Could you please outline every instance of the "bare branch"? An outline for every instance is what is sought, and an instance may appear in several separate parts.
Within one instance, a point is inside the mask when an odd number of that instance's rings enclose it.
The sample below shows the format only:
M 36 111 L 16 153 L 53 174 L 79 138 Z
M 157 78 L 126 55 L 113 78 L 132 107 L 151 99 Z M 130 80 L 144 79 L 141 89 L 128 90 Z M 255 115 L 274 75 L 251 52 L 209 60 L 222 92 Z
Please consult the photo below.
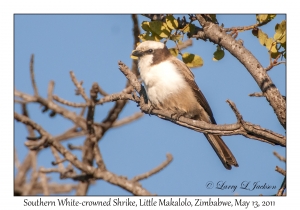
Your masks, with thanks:
M 284 176 L 286 176 L 286 171 L 278 166 L 276 166 L 275 171 L 279 172 L 280 173 Z
M 281 161 L 286 162 L 286 158 L 280 155 L 275 151 L 272 153 Z
M 138 23 L 138 19 L 136 14 L 132 14 L 131 17 L 132 17 L 133 25 L 133 31 L 134 43 L 133 48 L 134 50 L 137 46 L 137 42 L 138 44 L 140 39 L 139 36 L 141 34 L 140 29 L 140 27 Z M 132 72 L 136 75 L 138 76 L 139 74 L 138 69 L 138 65 L 137 60 L 132 60 Z
M 36 157 L 37 153 L 35 152 L 31 153 L 30 152 L 31 158 L 31 164 L 32 172 L 31 179 L 29 185 L 27 185 L 27 186 L 23 192 L 22 196 L 23 195 L 30 195 L 33 188 L 36 182 L 37 182 L 38 176 L 39 175 L 37 171 L 36 162 Z
M 123 92 L 108 95 L 98 100 L 97 99 L 96 105 L 101 105 L 105 103 L 120 100 L 127 100 L 138 101 L 138 98 L 134 98 L 131 94 L 126 94 L 122 91 Z M 69 106 L 74 107 L 78 107 L 76 108 L 82 107 L 86 107 L 90 105 L 86 103 L 80 103 L 70 102 L 55 95 L 54 94 L 53 99 L 56 100 L 56 101 Z
M 16 169 L 17 167 L 18 171 L 21 165 L 20 161 L 19 161 L 17 153 L 16 148 L 14 148 L 14 158 Z
M 240 134 L 248 138 L 254 139 L 272 144 L 284 146 L 286 145 L 286 138 L 283 136 L 272 131 L 262 128 L 258 125 L 252 124 L 243 120 L 241 115 L 238 111 L 234 103 L 228 100 L 227 101 L 230 105 L 238 119 L 238 123 L 229 125 L 220 125 L 210 124 L 203 121 L 198 121 L 189 119 L 182 116 L 178 119 L 173 119 L 171 114 L 174 114 L 167 110 L 153 110 L 149 113 L 150 107 L 149 105 L 145 104 L 145 100 L 144 97 L 140 97 L 140 101 L 139 105 L 141 109 L 144 113 L 152 114 L 156 115 L 162 119 L 170 121 L 173 123 L 180 125 L 199 132 L 213 134 L 222 136 L 223 135 L 236 135 Z M 141 86 L 136 77 L 128 68 L 125 64 L 119 61 L 119 66 L 121 71 L 127 78 L 131 84 L 137 92 L 141 92 Z
M 68 148 L 71 150 L 82 150 L 83 148 L 83 146 L 77 146 L 70 144 L 68 144 Z
M 177 45 L 179 50 L 181 50 L 193 45 L 193 43 L 192 39 L 187 39 L 186 41 L 182 42 L 182 43 Z
M 208 21 L 206 21 L 205 17 L 197 14 L 196 16 L 200 24 L 203 28 L 203 32 L 205 33 L 205 37 L 209 39 L 210 41 L 223 47 L 227 50 L 242 63 L 252 76 L 266 97 L 267 101 L 268 101 L 274 110 L 281 125 L 286 129 L 286 102 L 265 70 L 257 59 L 253 55 L 250 51 L 246 49 L 243 45 L 228 34 L 218 25 Z
M 80 127 L 84 130 L 86 130 L 86 123 L 84 118 L 80 116 L 76 115 L 76 113 L 70 111 L 64 108 L 59 106 L 51 101 L 45 99 L 39 96 L 37 97 L 32 96 L 28 94 L 15 90 L 14 94 L 19 97 L 28 102 L 36 102 L 59 114 L 68 119 L 74 122 L 74 124 L 78 125 Z
M 264 97 L 264 94 L 261 92 L 257 92 L 249 94 L 249 96 L 254 97 Z
M 132 116 L 126 117 L 113 123 L 113 126 L 111 126 L 115 128 L 116 127 L 124 126 L 122 125 L 128 124 L 142 117 L 143 115 L 144 117 L 144 113 L 138 112 L 136 114 L 135 112 Z
M 48 195 L 50 195 L 49 191 L 48 186 L 47 176 L 43 173 L 39 173 L 40 178 L 42 186 L 43 192 L 43 194 L 47 196 Z
M 286 188 L 286 177 L 285 177 L 280 188 L 277 193 L 276 196 L 282 196 L 285 194 L 283 194 Z
M 73 71 L 70 71 L 70 75 L 73 82 L 77 89 L 79 93 L 85 100 L 87 103 L 89 100 L 89 99 L 84 90 L 81 84 L 81 83 L 78 82 Z
M 53 92 L 54 86 L 54 81 L 50 81 L 48 87 L 48 100 L 51 101 L 52 99 Z
M 34 96 L 38 96 L 38 91 L 37 86 L 35 81 L 34 70 L 34 54 L 31 55 L 30 65 L 30 69 L 31 81 L 34 91 Z
M 157 173 L 162 170 L 168 165 L 170 164 L 170 163 L 173 159 L 172 155 L 171 154 L 167 154 L 167 156 L 166 154 L 167 160 L 162 163 L 162 164 L 151 170 L 150 171 L 140 175 L 136 176 L 131 180 L 134 182 L 139 181 L 147 178 Z

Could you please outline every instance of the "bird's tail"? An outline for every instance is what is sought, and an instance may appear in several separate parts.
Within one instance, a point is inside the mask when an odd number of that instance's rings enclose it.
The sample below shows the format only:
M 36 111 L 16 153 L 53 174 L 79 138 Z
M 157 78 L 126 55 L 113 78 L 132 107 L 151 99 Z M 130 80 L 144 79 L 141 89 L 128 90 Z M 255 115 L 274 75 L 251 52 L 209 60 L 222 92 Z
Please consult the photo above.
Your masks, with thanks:
M 230 170 L 232 165 L 236 167 L 238 167 L 238 164 L 234 156 L 230 150 L 220 136 L 209 134 L 204 134 L 215 151 L 226 169 Z

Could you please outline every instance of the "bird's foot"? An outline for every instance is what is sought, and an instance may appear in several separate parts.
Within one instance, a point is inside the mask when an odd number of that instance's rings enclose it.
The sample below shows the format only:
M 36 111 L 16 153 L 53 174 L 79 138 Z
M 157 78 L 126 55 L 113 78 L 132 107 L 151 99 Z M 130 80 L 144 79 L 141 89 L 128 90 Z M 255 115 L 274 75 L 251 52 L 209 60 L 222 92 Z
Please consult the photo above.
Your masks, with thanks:
M 176 112 L 171 114 L 171 119 L 174 120 L 178 121 L 180 117 L 185 115 L 185 112 L 183 111 L 178 111 Z

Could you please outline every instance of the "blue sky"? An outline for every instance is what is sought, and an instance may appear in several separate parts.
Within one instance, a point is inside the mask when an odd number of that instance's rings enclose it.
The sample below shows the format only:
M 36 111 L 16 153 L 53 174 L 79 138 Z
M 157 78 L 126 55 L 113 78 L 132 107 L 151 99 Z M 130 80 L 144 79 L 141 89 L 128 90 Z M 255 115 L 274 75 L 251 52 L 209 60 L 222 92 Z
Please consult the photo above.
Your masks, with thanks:
M 174 160 L 170 165 L 159 173 L 141 182 L 148 191 L 160 195 L 267 195 L 276 194 L 284 177 L 275 171 L 276 164 L 285 170 L 285 164 L 281 162 L 272 154 L 274 150 L 285 157 L 285 148 L 278 146 L 274 146 L 240 136 L 228 136 L 222 137 L 237 159 L 240 166 L 229 171 L 225 169 L 203 134 L 190 130 L 152 116 L 146 116 L 128 125 L 110 130 L 99 143 L 104 160 L 108 169 L 114 173 L 132 178 L 136 175 L 146 172 L 157 166 L 166 159 L 166 153 L 172 153 Z M 78 80 L 84 81 L 83 87 L 88 92 L 93 82 L 97 82 L 108 93 L 120 92 L 126 84 L 126 79 L 117 67 L 119 59 L 131 68 L 130 54 L 133 48 L 132 24 L 131 15 L 14 15 L 14 25 L 14 83 L 17 90 L 27 93 L 34 94 L 30 83 L 29 66 L 30 54 L 35 53 L 35 75 L 40 95 L 46 97 L 49 80 L 55 80 L 55 94 L 70 101 L 79 102 L 85 101 L 80 97 L 74 94 L 74 86 L 69 75 L 69 70 L 73 70 Z M 226 51 L 223 59 L 218 62 L 212 61 L 213 54 L 217 47 L 211 43 L 193 39 L 193 46 L 183 51 L 200 55 L 204 61 L 203 67 L 193 69 L 196 81 L 211 106 L 215 118 L 218 124 L 235 123 L 236 119 L 234 114 L 225 101 L 229 99 L 234 102 L 245 120 L 284 135 L 285 131 L 279 123 L 273 110 L 264 98 L 248 97 L 250 93 L 261 91 L 244 66 Z M 28 108 L 31 117 L 53 135 L 57 135 L 71 127 L 72 123 L 60 116 L 49 118 L 47 114 L 42 114 L 38 104 L 31 104 Z M 256 37 L 250 31 L 239 33 L 238 38 L 244 40 L 244 46 L 251 51 L 265 68 L 269 63 L 269 56 L 265 47 L 261 46 Z M 256 21 L 255 15 L 217 15 L 218 22 L 226 27 L 253 25 Z M 88 190 L 88 195 L 131 195 L 120 188 L 100 180 Z M 15 122 L 14 127 L 15 146 L 20 160 L 24 159 L 28 151 L 24 144 L 27 131 L 23 124 Z M 286 70 L 285 65 L 280 65 L 268 72 L 270 76 L 282 95 L 286 95 Z M 276 186 L 276 190 L 244 190 L 238 188 L 243 181 Z M 38 166 L 53 167 L 50 162 L 54 160 L 49 148 L 39 153 L 38 160 Z M 210 181 L 214 183 L 224 182 L 228 185 L 238 185 L 237 190 L 206 189 L 206 183 Z M 280 15 L 261 29 L 269 35 L 273 37 L 275 25 L 285 19 L 285 15 Z M 112 102 L 96 108 L 95 121 L 99 122 L 105 117 L 108 110 L 112 107 Z M 133 102 L 129 102 L 121 114 L 120 119 L 140 111 Z M 67 143 L 78 145 L 83 143 L 84 138 L 77 138 L 63 143 L 66 147 Z M 72 182 L 71 180 L 59 180 L 59 174 L 52 174 L 52 180 L 59 183 Z M 20 105 L 16 104 L 14 110 L 20 113 Z M 139 23 L 147 18 L 138 15 Z M 174 47 L 173 43 L 168 42 L 167 47 Z M 74 152 L 77 156 L 81 157 L 80 152 Z M 78 112 L 81 110 L 71 109 Z

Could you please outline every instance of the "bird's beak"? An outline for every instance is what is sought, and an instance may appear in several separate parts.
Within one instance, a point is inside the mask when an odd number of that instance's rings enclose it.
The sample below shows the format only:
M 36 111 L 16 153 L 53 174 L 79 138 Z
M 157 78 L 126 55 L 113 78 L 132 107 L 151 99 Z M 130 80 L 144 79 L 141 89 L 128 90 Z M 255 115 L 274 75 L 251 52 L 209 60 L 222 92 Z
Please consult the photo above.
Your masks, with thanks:
M 134 50 L 131 55 L 137 57 L 141 57 L 143 54 L 143 52 L 139 50 Z

